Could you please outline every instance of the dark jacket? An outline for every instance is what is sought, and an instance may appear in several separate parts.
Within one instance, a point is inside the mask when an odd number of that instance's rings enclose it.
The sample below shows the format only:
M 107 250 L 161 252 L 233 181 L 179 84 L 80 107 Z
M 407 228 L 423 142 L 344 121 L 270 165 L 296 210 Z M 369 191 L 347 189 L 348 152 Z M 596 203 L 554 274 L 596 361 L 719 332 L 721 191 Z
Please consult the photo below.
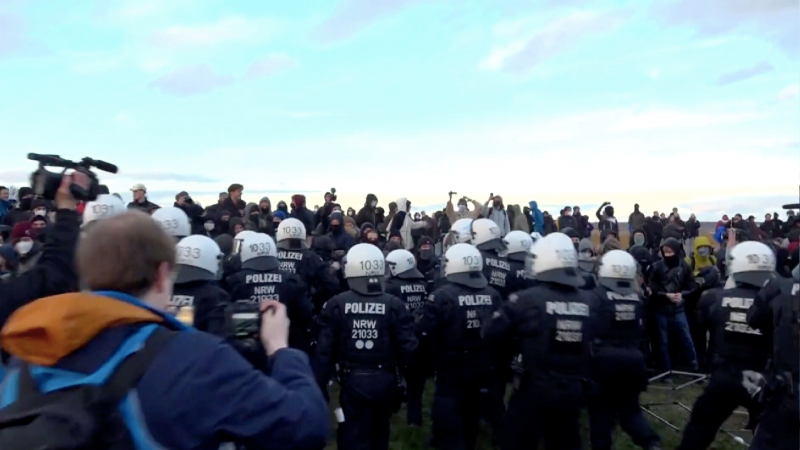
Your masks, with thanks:
M 699 237 L 699 232 L 701 227 L 701 223 L 696 219 L 690 219 L 686 223 L 686 233 L 688 238 L 695 238 Z
M 652 292 L 651 301 L 657 311 L 664 314 L 677 314 L 684 311 L 686 300 L 692 296 L 698 288 L 691 268 L 680 255 L 679 250 L 680 244 L 673 240 L 669 240 L 664 243 L 670 246 L 678 257 L 677 264 L 671 268 L 663 259 L 652 265 L 648 275 L 647 283 Z M 676 305 L 665 294 L 681 293 L 683 298 L 682 302 Z
M 378 224 L 376 214 L 375 208 L 371 207 L 371 201 L 377 201 L 377 197 L 373 194 L 369 194 L 366 198 L 365 206 L 359 211 L 355 219 L 357 227 L 361 227 L 365 223 Z
M 193 235 L 202 234 L 206 234 L 203 225 L 205 221 L 204 216 L 205 211 L 202 207 L 194 203 L 187 203 L 181 206 L 176 201 L 173 206 L 182 210 L 183 210 L 189 219 L 191 227 L 191 232 Z
M 292 200 L 295 207 L 290 216 L 299 220 L 303 223 L 306 229 L 306 236 L 312 236 L 316 226 L 314 213 L 306 208 L 306 197 L 302 195 L 293 195 Z
M 645 222 L 644 229 L 647 235 L 648 239 L 649 247 L 653 249 L 657 248 L 660 243 L 662 239 L 663 233 L 663 227 L 659 217 L 649 217 Z
M 775 222 L 772 220 L 768 221 L 766 221 L 761 224 L 760 229 L 770 237 L 773 237 L 773 231 L 775 228 Z
M 555 222 L 552 215 L 543 216 L 543 235 L 545 236 L 549 234 L 557 231 Z
M 336 231 L 331 231 L 328 236 L 332 243 L 333 250 L 339 250 L 348 251 L 351 247 L 355 245 L 355 241 L 352 236 L 345 231 L 344 226 L 344 215 L 341 213 L 335 213 L 331 215 L 331 219 L 335 219 L 339 220 L 340 226 Z
M 226 210 L 231 212 L 232 216 L 242 217 L 246 204 L 243 200 L 240 200 L 234 204 L 233 200 L 229 197 L 223 201 L 220 210 Z
M 618 222 L 614 215 L 613 207 L 605 203 L 600 206 L 596 212 L 596 216 L 598 219 L 598 228 L 600 232 L 607 231 L 613 232 L 617 236 L 619 236 L 619 227 Z
M 637 210 L 635 210 L 629 217 L 628 224 L 630 229 L 634 230 L 643 228 L 646 218 L 644 214 Z
M 42 319 L 35 326 L 53 332 L 37 334 L 24 332 L 31 325 L 21 320 L 11 341 L 5 335 L 4 344 L 13 356 L 21 358 L 42 357 L 49 359 L 48 366 L 80 373 L 95 373 L 129 337 L 154 323 L 180 330 L 152 362 L 135 388 L 137 402 L 125 401 L 144 431 L 134 438 L 142 448 L 197 449 L 217 450 L 223 442 L 237 441 L 252 449 L 301 448 L 322 448 L 327 441 L 328 410 L 321 392 L 313 376 L 307 356 L 297 349 L 281 349 L 270 357 L 269 378 L 250 365 L 228 344 L 214 336 L 184 328 L 172 318 L 152 309 L 129 295 L 110 293 L 78 293 L 42 299 L 26 307 L 28 315 L 40 315 Z M 54 347 L 44 344 L 50 336 L 65 336 L 69 344 Z M 64 322 L 59 314 L 48 313 L 59 304 L 56 310 L 69 309 L 71 322 Z M 68 326 L 77 323 L 94 323 L 92 327 Z M 12 327 L 17 319 L 16 314 L 7 325 Z M 114 324 L 135 322 L 126 326 Z
M 145 196 L 142 202 L 132 201 L 127 206 L 128 209 L 138 209 L 146 213 L 148 213 L 154 209 L 158 209 L 160 207 L 154 203 L 150 202 Z
M 39 298 L 70 292 L 78 290 L 78 282 L 74 264 L 76 245 L 80 230 L 77 212 L 70 210 L 57 210 L 56 215 L 57 219 L 49 233 L 41 255 L 37 263 L 32 269 L 8 282 L 0 285 L 0 328 L 17 309 Z
M 577 226 L 575 218 L 571 216 L 560 216 L 558 219 L 558 230 L 563 230 L 566 228 L 571 228 L 577 231 Z

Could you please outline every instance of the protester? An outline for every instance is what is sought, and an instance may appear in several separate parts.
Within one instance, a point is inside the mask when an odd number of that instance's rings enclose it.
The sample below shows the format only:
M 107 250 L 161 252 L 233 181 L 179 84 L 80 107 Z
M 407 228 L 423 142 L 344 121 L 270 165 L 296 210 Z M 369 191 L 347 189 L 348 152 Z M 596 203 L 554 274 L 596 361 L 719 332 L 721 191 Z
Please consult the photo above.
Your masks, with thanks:
M 508 215 L 503 206 L 503 200 L 501 196 L 490 196 L 489 200 L 482 206 L 482 214 L 484 218 L 488 218 L 496 223 L 499 229 L 501 238 L 511 231 L 511 228 Z M 490 202 L 492 203 L 490 207 Z
M 392 221 L 389 228 L 390 232 L 395 229 L 399 230 L 405 249 L 410 250 L 415 247 L 415 242 L 412 235 L 412 230 L 425 228 L 428 224 L 423 221 L 416 222 L 412 220 L 410 214 L 408 214 L 412 203 L 405 198 L 401 198 L 396 201 L 399 212 L 405 212 L 402 218 L 396 215 Z
M 454 209 L 452 201 L 452 194 L 451 194 L 446 206 L 445 211 L 450 222 L 453 223 L 461 219 L 467 218 L 474 219 L 480 218 L 483 207 L 479 202 L 465 197 L 460 198 L 458 201 L 457 209 Z M 469 211 L 468 203 L 472 203 L 473 209 Z
M 639 205 L 638 203 L 634 205 L 634 211 L 630 215 L 628 221 L 628 226 L 630 231 L 643 228 L 645 223 L 646 218 L 644 214 L 639 210 Z
M 582 236 L 582 232 L 577 229 L 577 225 L 575 220 L 572 216 L 572 208 L 568 206 L 561 210 L 561 213 L 557 221 L 558 230 L 564 230 L 568 228 L 578 231 Z
M 609 202 L 604 202 L 598 209 L 596 212 L 596 216 L 599 220 L 598 224 L 598 228 L 602 234 L 602 232 L 608 230 L 614 233 L 619 238 L 619 228 L 617 220 L 614 214 L 614 209 Z
M 144 184 L 138 183 L 131 188 L 131 192 L 133 193 L 133 201 L 128 204 L 128 209 L 138 209 L 144 212 L 150 213 L 153 209 L 157 208 L 157 205 L 149 201 L 147 197 L 147 189 Z
M 4 186 L 0 186 L 0 223 L 2 223 L 13 207 L 10 198 L 10 192 L 8 188 Z
M 689 219 L 686 223 L 686 235 L 687 239 L 686 241 L 687 255 L 693 252 L 695 247 L 694 242 L 699 236 L 701 225 L 699 221 L 697 220 L 696 215 L 692 213 Z
M 240 217 L 244 217 L 244 210 L 247 204 L 242 200 L 243 186 L 240 184 L 235 183 L 228 187 L 228 197 L 223 200 L 220 208 L 227 211 L 232 215 Z
M 520 205 L 509 205 L 513 213 L 513 220 L 512 231 L 523 231 L 528 234 L 531 232 L 530 226 L 530 222 L 526 218 L 526 217 L 521 210 Z
M 310 237 L 316 226 L 313 212 L 307 209 L 305 196 L 300 194 L 292 195 L 292 204 L 293 210 L 290 216 L 299 220 L 306 226 L 307 237 Z
M 359 228 L 365 223 L 377 224 L 376 214 L 376 210 L 378 203 L 377 197 L 373 194 L 368 194 L 365 201 L 364 207 L 360 210 L 355 218 L 356 224 Z

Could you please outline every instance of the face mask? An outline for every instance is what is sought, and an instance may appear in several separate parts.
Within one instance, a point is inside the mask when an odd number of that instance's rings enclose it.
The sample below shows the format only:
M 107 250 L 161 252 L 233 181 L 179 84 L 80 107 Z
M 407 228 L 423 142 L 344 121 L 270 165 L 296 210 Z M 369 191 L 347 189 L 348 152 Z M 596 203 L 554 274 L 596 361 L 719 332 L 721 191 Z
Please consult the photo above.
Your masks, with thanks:
M 31 241 L 20 241 L 15 245 L 15 249 L 19 255 L 27 255 L 31 250 L 33 246 L 33 242 Z
M 678 266 L 679 264 L 679 258 L 677 254 L 668 257 L 664 255 L 663 259 L 666 265 L 670 268 L 674 268 Z
M 501 207 L 502 205 L 502 203 L 498 201 L 494 201 L 493 203 L 494 207 Z
M 582 260 L 580 261 L 579 262 L 579 267 L 582 271 L 587 272 L 592 272 L 594 269 L 594 262 L 591 260 Z
M 634 244 L 636 245 L 640 245 L 640 246 L 645 244 L 645 237 L 637 234 L 637 235 L 634 236 Z
M 571 216 L 572 214 L 572 212 L 570 211 L 566 211 L 565 214 L 565 216 Z
M 227 222 L 229 221 L 229 217 L 224 217 L 222 218 L 221 219 L 222 222 Z
M 341 213 L 341 210 L 339 209 L 335 209 L 331 212 L 334 213 Z
M 467 208 L 467 206 L 465 205 L 458 205 L 458 209 L 460 213 L 462 213 L 466 212 Z
M 367 243 L 377 246 L 378 244 L 378 240 L 369 239 L 368 238 Z
M 375 208 L 377 205 L 377 201 L 372 201 L 370 204 L 372 208 Z
M 707 247 L 703 247 L 703 248 L 698 249 L 698 253 L 703 257 L 708 257 L 710 253 L 711 249 Z
M 25 210 L 30 210 L 31 208 L 32 201 L 33 199 L 29 197 L 30 198 L 25 198 L 20 200 L 19 205 L 20 209 Z
M 34 211 L 34 216 L 36 216 L 45 217 L 47 212 L 46 209 L 37 209 L 35 210 Z
M 204 227 L 206 231 L 211 231 L 215 228 L 215 224 L 213 223 L 206 223 L 205 222 Z
M 338 225 L 331 225 L 330 228 L 331 232 L 336 235 L 342 232 L 341 225 L 336 224 Z
M 425 260 L 429 260 L 433 258 L 434 254 L 434 250 L 430 248 L 428 249 L 421 249 L 419 253 L 421 259 Z

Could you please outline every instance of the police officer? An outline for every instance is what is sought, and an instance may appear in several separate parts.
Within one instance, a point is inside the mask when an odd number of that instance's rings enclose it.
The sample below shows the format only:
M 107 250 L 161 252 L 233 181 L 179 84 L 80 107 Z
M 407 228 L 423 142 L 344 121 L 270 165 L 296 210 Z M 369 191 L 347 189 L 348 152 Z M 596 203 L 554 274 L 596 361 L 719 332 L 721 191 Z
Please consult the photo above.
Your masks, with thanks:
M 399 372 L 410 363 L 418 344 L 414 334 L 412 316 L 404 303 L 396 297 L 384 292 L 385 260 L 380 248 L 370 244 L 357 244 L 350 249 L 345 258 L 344 272 L 350 290 L 332 297 L 323 307 L 319 317 L 320 331 L 315 355 L 314 366 L 320 386 L 326 386 L 338 364 L 338 379 L 341 386 L 338 420 L 337 448 L 344 450 L 358 449 L 371 450 L 388 449 L 391 415 L 398 411 L 404 397 Z
M 510 264 L 505 257 L 501 257 L 500 253 L 505 254 L 506 250 L 504 242 L 499 229 L 495 222 L 489 219 L 480 218 L 472 222 L 472 243 L 480 252 L 483 258 L 483 273 L 489 285 L 500 293 L 503 299 L 507 299 L 512 292 L 513 287 L 510 281 L 512 277 Z
M 313 308 L 306 287 L 297 275 L 280 271 L 276 245 L 270 236 L 262 233 L 252 233 L 243 238 L 239 255 L 241 262 L 241 270 L 227 278 L 226 285 L 233 302 L 243 302 L 255 305 L 257 309 L 261 302 L 269 300 L 278 301 L 286 305 L 288 316 L 291 322 L 289 341 L 290 347 L 308 351 L 310 343 L 309 329 L 313 315 Z
M 432 411 L 433 431 L 438 447 L 444 449 L 474 449 L 478 430 L 478 423 L 481 411 L 497 430 L 502 417 L 496 417 L 491 403 L 498 385 L 495 372 L 495 361 L 491 345 L 481 337 L 482 322 L 489 319 L 500 306 L 501 300 L 500 294 L 489 286 L 483 274 L 483 257 L 478 249 L 468 244 L 456 244 L 448 249 L 445 255 L 444 268 L 446 285 L 432 293 L 423 307 L 423 313 L 416 327 L 421 339 L 430 341 L 435 351 L 436 377 L 436 387 Z
M 709 330 L 713 341 L 711 360 L 712 376 L 708 385 L 693 407 L 690 421 L 684 433 L 680 449 L 705 449 L 712 443 L 719 428 L 739 406 L 746 406 L 753 416 L 757 413 L 755 396 L 768 360 L 768 343 L 762 331 L 751 328 L 747 322 L 747 315 L 759 291 L 766 281 L 770 279 L 775 269 L 775 259 L 770 248 L 760 242 L 750 241 L 736 245 L 729 253 L 728 271 L 735 284 L 733 288 L 708 290 L 701 299 L 698 312 L 698 325 L 702 334 Z
M 644 307 L 637 279 L 638 265 L 631 255 L 621 250 L 613 250 L 603 256 L 598 270 L 599 284 L 592 292 L 596 297 L 595 336 L 593 345 L 592 376 L 597 388 L 589 403 L 592 450 L 610 450 L 612 446 L 612 431 L 617 417 L 623 430 L 630 435 L 634 443 L 644 449 L 660 448 L 660 439 L 643 416 L 639 403 L 639 394 L 646 389 L 647 381 L 645 357 L 640 348 L 644 333 Z
M 751 448 L 756 450 L 777 449 L 799 449 L 798 410 L 798 394 L 800 387 L 800 327 L 798 321 L 800 317 L 800 268 L 794 267 L 791 280 L 777 277 L 770 279 L 756 297 L 753 306 L 748 312 L 748 322 L 750 326 L 772 336 L 771 364 L 769 369 L 767 386 L 763 395 L 766 401 L 765 410 L 756 429 Z
M 281 221 L 277 228 L 276 235 L 278 246 L 278 259 L 280 263 L 280 270 L 298 275 L 311 290 L 315 311 L 319 310 L 322 304 L 332 296 L 339 292 L 340 284 L 335 269 L 332 270 L 330 265 L 326 264 L 313 250 L 309 249 L 306 239 L 306 228 L 300 220 L 292 218 Z
M 217 285 L 220 277 L 222 254 L 219 247 L 215 241 L 205 236 L 193 235 L 182 239 L 176 246 L 176 265 L 177 271 L 170 308 L 179 320 L 202 331 L 207 332 L 220 336 L 224 336 L 224 309 L 230 300 L 229 294 Z
M 160 208 L 153 212 L 152 217 L 155 221 L 159 222 L 166 233 L 174 239 L 176 243 L 183 238 L 191 235 L 191 226 L 189 218 L 182 209 L 175 207 Z
M 232 241 L 231 253 L 223 259 L 223 284 L 226 290 L 230 290 L 228 286 L 225 284 L 230 276 L 240 271 L 241 269 L 241 259 L 240 254 L 244 240 L 248 237 L 256 236 L 256 231 L 244 230 L 236 234 Z
M 525 261 L 534 241 L 530 235 L 522 231 L 512 231 L 506 235 L 503 239 L 507 252 L 506 258 L 511 268 L 511 274 L 509 280 L 511 293 L 516 292 L 532 287 L 533 281 L 527 273 L 525 269 Z
M 423 275 L 416 267 L 416 261 L 412 253 L 403 249 L 393 251 L 386 256 L 387 272 L 389 277 L 386 281 L 385 292 L 401 299 L 408 307 L 414 317 L 421 313 L 421 308 L 427 298 L 427 283 Z M 407 387 L 407 422 L 413 426 L 422 426 L 422 397 L 426 380 L 429 372 L 429 347 L 421 344 L 418 348 L 414 360 L 414 364 L 407 369 L 405 376 Z
M 512 394 L 503 426 L 503 439 L 502 446 L 503 450 L 536 448 L 544 436 L 546 448 L 564 450 L 580 449 L 579 417 L 581 407 L 585 402 L 586 381 L 592 335 L 590 320 L 593 295 L 579 288 L 584 282 L 577 269 L 577 255 L 571 239 L 563 233 L 551 233 L 535 243 L 531 250 L 531 256 L 526 264 L 537 279 L 537 286 L 511 296 L 501 309 L 483 329 L 488 339 L 509 335 L 518 338 L 522 356 L 522 371 L 518 389 Z

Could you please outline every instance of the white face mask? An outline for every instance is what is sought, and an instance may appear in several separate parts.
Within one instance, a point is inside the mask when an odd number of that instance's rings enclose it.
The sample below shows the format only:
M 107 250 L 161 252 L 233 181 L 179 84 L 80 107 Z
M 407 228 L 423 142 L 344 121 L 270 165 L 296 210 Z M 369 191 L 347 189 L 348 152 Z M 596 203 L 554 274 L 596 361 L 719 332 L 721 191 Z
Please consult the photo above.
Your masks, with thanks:
M 458 209 L 460 213 L 462 213 L 466 212 L 467 208 L 467 206 L 462 204 L 463 205 L 458 205 Z
M 211 231 L 215 228 L 215 224 L 213 223 L 206 223 L 205 222 L 204 227 L 206 231 Z
M 31 241 L 20 241 L 15 245 L 15 249 L 19 255 L 26 255 L 30 252 L 32 248 L 34 243 Z
M 372 201 L 370 204 L 372 208 L 375 208 L 377 205 L 377 201 Z
M 47 213 L 46 209 L 37 209 L 35 210 L 34 211 L 34 216 L 38 216 L 45 217 Z

